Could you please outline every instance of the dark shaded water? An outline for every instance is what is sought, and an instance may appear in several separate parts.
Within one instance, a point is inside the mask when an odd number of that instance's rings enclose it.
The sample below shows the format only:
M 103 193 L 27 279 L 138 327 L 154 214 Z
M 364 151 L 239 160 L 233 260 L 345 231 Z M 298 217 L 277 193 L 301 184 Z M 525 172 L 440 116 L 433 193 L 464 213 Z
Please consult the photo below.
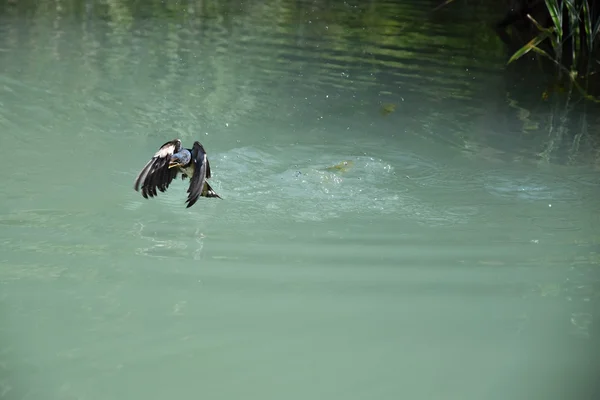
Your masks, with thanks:
M 599 178 L 593 132 L 597 128 L 594 109 L 570 111 L 563 125 L 556 124 L 560 103 L 539 101 L 545 78 L 528 76 L 526 82 L 505 65 L 506 53 L 487 25 L 502 10 L 458 5 L 432 14 L 433 2 L 270 2 L 234 4 L 218 2 L 134 3 L 112 1 L 4 5 L 0 26 L 0 117 L 3 194 L 0 210 L 0 398 L 208 398 L 215 399 L 262 398 L 564 399 L 592 399 L 598 368 Z M 204 199 L 191 209 L 184 209 L 186 183 L 176 182 L 155 200 L 145 200 L 131 188 L 137 172 L 163 142 L 179 136 L 187 146 L 199 139 L 207 149 L 213 171 L 212 186 L 225 200 Z

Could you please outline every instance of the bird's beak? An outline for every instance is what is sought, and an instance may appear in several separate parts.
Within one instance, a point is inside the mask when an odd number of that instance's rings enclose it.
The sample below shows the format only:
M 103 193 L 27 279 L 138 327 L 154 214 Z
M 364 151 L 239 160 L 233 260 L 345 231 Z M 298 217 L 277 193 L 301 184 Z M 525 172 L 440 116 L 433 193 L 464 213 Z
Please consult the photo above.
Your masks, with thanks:
M 169 170 L 171 168 L 180 166 L 180 164 L 179 163 L 175 161 L 171 161 L 171 163 L 170 161 L 168 166 Z

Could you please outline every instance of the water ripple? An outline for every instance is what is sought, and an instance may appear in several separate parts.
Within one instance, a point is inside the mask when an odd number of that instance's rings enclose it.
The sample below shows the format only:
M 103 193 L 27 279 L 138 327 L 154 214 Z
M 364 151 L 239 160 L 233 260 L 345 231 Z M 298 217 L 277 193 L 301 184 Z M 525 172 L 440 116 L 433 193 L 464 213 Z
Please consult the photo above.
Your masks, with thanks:
M 367 156 L 359 156 L 321 147 L 295 146 L 292 150 L 272 147 L 260 149 L 249 147 L 235 149 L 217 156 L 217 163 L 223 166 L 219 173 L 219 180 L 227 183 L 227 197 L 237 203 L 245 203 L 252 211 L 244 215 L 229 215 L 228 218 L 241 218 L 249 220 L 264 218 L 291 219 L 295 221 L 319 221 L 339 217 L 347 213 L 357 214 L 368 212 L 401 216 L 430 225 L 441 225 L 461 223 L 478 214 L 479 210 L 475 205 L 429 204 L 415 192 L 415 187 L 445 182 L 443 187 L 465 190 L 465 184 L 459 184 L 460 173 L 454 182 L 448 183 L 448 173 L 442 172 L 432 164 L 429 173 L 408 180 L 396 170 L 404 170 L 406 166 L 401 164 L 413 165 L 417 159 L 408 155 L 399 163 Z M 279 154 L 285 154 L 287 158 L 279 157 Z M 342 162 L 348 162 L 347 166 L 341 166 Z
M 500 171 L 491 171 L 479 175 L 478 178 L 484 187 L 490 194 L 507 199 L 513 199 L 531 202 L 534 201 L 563 201 L 571 203 L 577 203 L 583 200 L 581 194 L 572 187 L 572 183 L 555 177 L 542 174 L 515 175 L 511 176 L 509 171 L 504 170 Z

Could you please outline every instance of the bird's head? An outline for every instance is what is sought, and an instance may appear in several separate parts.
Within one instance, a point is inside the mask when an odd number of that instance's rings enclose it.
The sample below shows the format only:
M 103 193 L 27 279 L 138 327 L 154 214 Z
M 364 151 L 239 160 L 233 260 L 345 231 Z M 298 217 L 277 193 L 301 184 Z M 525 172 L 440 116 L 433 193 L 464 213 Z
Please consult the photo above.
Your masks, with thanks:
M 169 168 L 177 167 L 181 167 L 185 166 L 190 163 L 191 155 L 188 151 L 181 151 L 183 152 L 176 153 L 171 156 L 169 163 Z

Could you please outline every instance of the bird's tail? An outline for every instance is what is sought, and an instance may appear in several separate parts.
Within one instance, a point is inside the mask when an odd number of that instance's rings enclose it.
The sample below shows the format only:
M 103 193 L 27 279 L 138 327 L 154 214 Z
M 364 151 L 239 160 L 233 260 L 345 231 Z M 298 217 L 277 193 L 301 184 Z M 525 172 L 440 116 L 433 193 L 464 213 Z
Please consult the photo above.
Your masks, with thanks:
M 205 189 L 201 195 L 201 196 L 209 198 L 217 197 L 216 198 L 222 199 L 212 188 L 208 182 L 206 182 L 205 185 Z

